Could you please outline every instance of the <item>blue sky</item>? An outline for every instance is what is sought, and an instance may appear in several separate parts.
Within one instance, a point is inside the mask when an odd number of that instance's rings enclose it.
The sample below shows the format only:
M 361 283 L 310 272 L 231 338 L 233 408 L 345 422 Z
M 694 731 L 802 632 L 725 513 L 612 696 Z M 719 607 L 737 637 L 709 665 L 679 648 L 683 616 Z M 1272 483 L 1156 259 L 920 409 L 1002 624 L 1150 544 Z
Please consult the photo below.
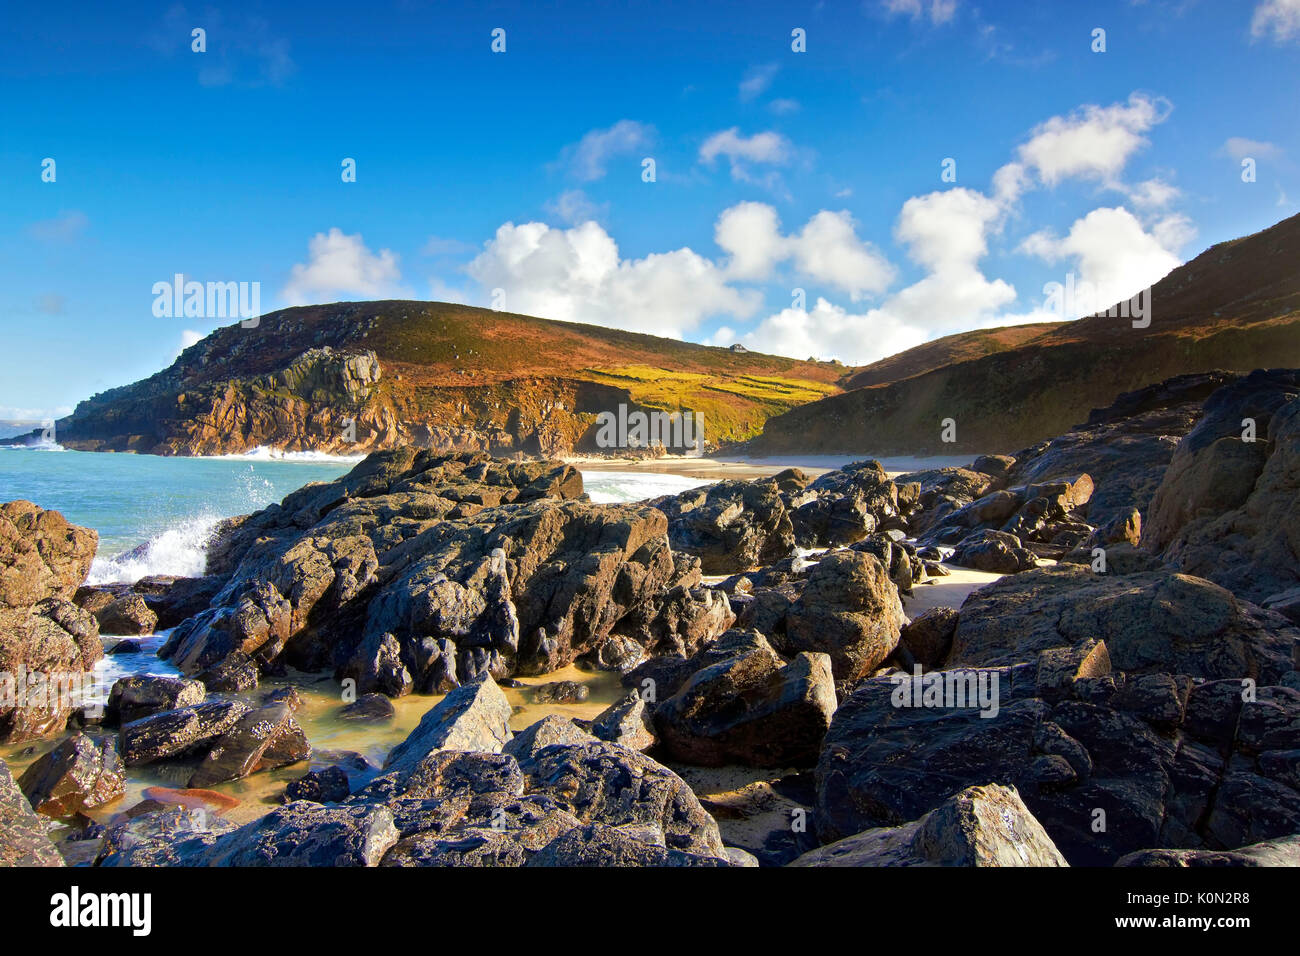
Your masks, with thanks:
M 179 273 L 200 281 L 260 282 L 262 311 L 291 304 L 402 296 L 500 305 L 510 310 L 860 364 L 952 331 L 1051 317 L 1043 287 L 1073 274 L 1102 298 L 1129 295 L 1213 243 L 1257 230 L 1300 211 L 1300 0 L 1078 3 L 873 0 L 862 3 L 324 3 L 12 5 L 0 49 L 0 332 L 3 336 L 0 418 L 64 413 L 88 394 L 152 374 L 223 319 L 155 317 L 153 284 Z M 193 28 L 206 30 L 206 52 L 191 50 Z M 356 182 L 342 182 L 343 159 L 356 160 Z M 491 51 L 493 29 L 505 29 L 505 53 Z M 44 159 L 55 159 L 55 182 L 41 181 Z M 806 51 L 791 49 L 794 29 L 805 31 Z M 1243 181 L 1242 160 L 1254 160 L 1254 182 Z

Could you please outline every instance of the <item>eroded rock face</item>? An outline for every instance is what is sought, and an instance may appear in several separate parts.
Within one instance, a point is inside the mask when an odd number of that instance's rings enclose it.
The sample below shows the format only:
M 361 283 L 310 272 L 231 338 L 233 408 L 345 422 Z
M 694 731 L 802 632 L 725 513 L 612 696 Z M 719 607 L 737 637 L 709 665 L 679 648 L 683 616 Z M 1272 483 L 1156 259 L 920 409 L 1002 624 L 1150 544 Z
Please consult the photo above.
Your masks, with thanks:
M 796 867 L 881 866 L 949 866 L 978 867 L 1069 866 L 1064 857 L 1012 787 L 995 785 L 969 787 L 949 798 L 917 820 L 901 826 L 871 829 L 808 852 L 789 864 Z
M 799 598 L 790 606 L 785 619 L 785 639 L 780 649 L 785 653 L 810 652 L 829 654 L 836 680 L 853 680 L 873 671 L 895 650 L 905 618 L 896 585 L 891 581 L 886 567 L 873 555 L 850 551 L 828 554 L 811 570 Z
M 787 493 L 787 502 L 797 545 L 802 548 L 820 548 L 848 545 L 860 540 L 901 514 L 898 489 L 877 460 L 856 462 L 826 473 L 804 488 L 796 488 Z
M 97 548 L 98 539 L 96 531 L 71 524 L 58 512 L 44 510 L 29 501 L 18 500 L 0 504 L 0 610 L 24 609 L 50 598 L 70 601 L 87 576 Z
M 0 867 L 34 866 L 51 867 L 64 867 L 64 860 L 50 839 L 44 822 L 34 811 L 13 777 L 4 761 L 0 759 L 0 835 Z
M 1004 578 L 971 594 L 963 605 L 947 666 L 999 666 L 1032 660 L 1039 651 L 1095 638 L 1105 641 L 1115 668 L 1129 672 L 1168 671 L 1209 679 L 1249 677 L 1267 685 L 1281 682 L 1294 670 L 1293 649 L 1300 632 L 1285 619 L 1243 601 L 1217 585 L 1198 578 L 1156 570 L 1122 574 L 1097 574 L 1077 565 L 1057 565 Z
M 1300 866 L 1300 834 L 1247 846 L 1236 850 L 1201 850 L 1151 849 L 1128 854 L 1118 860 L 1115 865 L 1123 867 L 1159 867 L 1182 868 L 1217 867 L 1249 867 Z
M 1021 540 L 1016 536 L 1006 532 L 983 530 L 972 533 L 959 541 L 950 560 L 954 564 L 987 572 L 1006 574 L 1014 574 L 1037 566 L 1037 559 L 1033 552 L 1021 546 Z
M 440 456 L 405 449 L 373 454 L 342 480 L 295 491 L 280 505 L 231 524 L 209 554 L 209 571 L 231 576 L 211 607 L 178 627 L 160 653 L 194 675 L 230 659 L 245 659 L 261 670 L 282 662 L 311 669 L 329 665 L 361 686 L 388 694 L 443 691 L 477 677 L 546 673 L 602 646 L 622 619 L 671 588 L 686 571 L 672 559 L 663 512 L 638 505 L 595 506 L 581 500 L 581 476 L 570 467 L 550 462 L 502 462 L 480 454 Z
M 509 728 L 511 708 L 504 694 L 492 680 L 484 680 L 462 686 L 451 692 L 425 715 L 406 740 L 391 751 L 384 765 L 384 771 L 406 778 L 415 773 L 423 762 L 441 750 L 499 752 L 513 736 Z
M 286 766 L 307 759 L 311 753 L 311 748 L 303 731 L 294 718 L 291 709 L 284 703 L 272 703 L 244 714 L 228 729 L 215 739 L 189 780 L 189 788 L 207 788 L 223 782 L 242 778 L 254 772 Z
M 760 633 L 732 630 L 710 647 L 708 654 L 691 661 L 699 667 L 674 694 L 654 707 L 654 725 L 666 754 L 683 762 L 711 766 L 738 763 L 749 766 L 809 766 L 816 762 L 821 742 L 836 707 L 835 686 L 827 654 L 798 653 L 787 663 L 780 658 Z
M 1177 446 L 1142 530 L 1142 544 L 1183 571 L 1210 579 L 1252 602 L 1269 604 L 1272 598 L 1300 585 L 1300 513 L 1294 504 L 1300 495 L 1300 371 L 1257 371 L 1215 392 L 1205 403 L 1205 415 Z
M 74 706 L 77 686 L 84 688 L 91 679 L 89 671 L 103 655 L 95 618 L 72 603 L 60 598 L 47 598 L 28 609 L 0 610 L 0 680 L 7 684 L 0 703 L 0 742 L 15 743 L 57 734 L 65 728 Z
M 1112 671 L 1096 646 L 1044 651 L 1037 662 L 987 670 L 931 672 L 926 679 L 995 681 L 1000 690 L 995 711 L 938 697 L 931 706 L 899 706 L 900 685 L 887 677 L 865 680 L 840 707 L 826 736 L 817 770 L 819 835 L 830 842 L 876 827 L 902 825 L 934 809 L 956 791 L 981 781 L 1014 786 L 1061 852 L 1074 865 L 1109 865 L 1123 855 L 1154 846 L 1193 849 L 1231 849 L 1292 834 L 1300 828 L 1300 794 L 1289 753 L 1299 742 L 1300 693 L 1288 687 L 1259 687 L 1254 700 L 1243 701 L 1242 680 L 1195 681 L 1190 676 L 1155 672 L 1133 675 Z M 1093 826 L 1104 813 L 1105 831 Z
M 789 555 L 795 544 L 794 530 L 782 496 L 774 483 L 737 480 L 720 482 L 649 502 L 667 516 L 669 539 L 673 548 L 700 558 L 704 573 L 712 574 L 733 572 L 775 562 Z
M 105 723 L 124 725 L 148 716 L 165 711 L 188 707 L 203 703 L 206 697 L 206 689 L 200 681 L 156 675 L 139 675 L 118 679 L 111 688 L 105 711 Z
M 214 740 L 236 725 L 251 709 L 248 704 L 237 700 L 217 700 L 196 705 L 157 713 L 124 725 L 120 732 L 121 751 L 124 762 L 130 767 L 169 758 L 187 756 L 202 751 Z
M 392 811 L 383 805 L 327 806 L 307 801 L 295 801 L 273 811 L 260 819 L 222 836 L 207 846 L 186 854 L 180 860 L 181 865 L 208 866 L 375 866 L 399 838 Z
M 113 802 L 125 795 L 125 772 L 112 738 L 95 739 L 79 732 L 33 763 L 20 778 L 19 785 L 36 811 L 52 817 L 65 817 Z

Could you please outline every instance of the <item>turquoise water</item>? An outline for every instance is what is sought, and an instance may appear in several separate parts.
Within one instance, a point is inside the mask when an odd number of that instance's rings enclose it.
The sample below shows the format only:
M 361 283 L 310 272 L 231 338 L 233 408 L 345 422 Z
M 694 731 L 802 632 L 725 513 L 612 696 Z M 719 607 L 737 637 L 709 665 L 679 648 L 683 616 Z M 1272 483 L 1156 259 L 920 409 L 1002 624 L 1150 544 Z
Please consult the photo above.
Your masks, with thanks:
M 282 500 L 288 493 L 310 482 L 331 480 L 349 471 L 359 459 L 324 456 L 312 453 L 277 455 L 259 451 L 243 456 L 189 458 L 79 452 L 49 446 L 37 448 L 0 448 L 0 502 L 25 498 L 43 508 L 57 510 L 74 523 L 97 530 L 101 542 L 88 582 L 134 581 L 148 574 L 199 575 L 203 571 L 206 547 L 220 519 L 252 512 Z M 707 482 L 668 474 L 583 472 L 590 498 L 598 502 L 632 501 L 676 492 Z
M 57 510 L 74 523 L 95 529 L 100 535 L 99 549 L 90 578 L 92 583 L 136 579 L 147 574 L 196 574 L 202 572 L 204 549 L 218 520 L 255 511 L 282 500 L 285 495 L 309 482 L 331 480 L 351 469 L 356 461 L 315 456 L 276 458 L 256 455 L 218 458 L 171 458 L 141 455 L 92 453 L 53 449 L 0 448 L 0 501 L 27 499 L 46 509 Z M 137 554 L 123 554 L 144 545 Z

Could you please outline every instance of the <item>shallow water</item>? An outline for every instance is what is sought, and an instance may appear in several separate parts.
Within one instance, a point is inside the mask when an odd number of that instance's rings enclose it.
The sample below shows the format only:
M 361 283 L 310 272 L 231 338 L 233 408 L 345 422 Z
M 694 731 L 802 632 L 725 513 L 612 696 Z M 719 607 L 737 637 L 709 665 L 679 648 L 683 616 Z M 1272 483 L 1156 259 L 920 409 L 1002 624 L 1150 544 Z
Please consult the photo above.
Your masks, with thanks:
M 360 754 L 377 772 L 390 750 L 406 738 L 429 710 L 442 700 L 442 695 L 410 695 L 392 701 L 396 713 L 393 719 L 382 722 L 347 720 L 337 716 L 344 705 L 340 685 L 328 674 L 291 673 L 286 679 L 264 681 L 257 689 L 239 694 L 212 695 L 208 698 L 239 697 L 255 705 L 274 689 L 290 686 L 296 689 L 303 702 L 295 716 L 314 750 L 311 760 L 214 786 L 211 790 L 239 801 L 235 808 L 209 807 L 227 819 L 240 824 L 260 817 L 280 803 L 285 785 L 308 771 L 338 763 L 340 751 Z M 525 687 L 502 689 L 515 711 L 509 724 L 516 733 L 550 713 L 590 720 L 625 694 L 616 672 L 592 673 L 569 667 L 543 676 L 519 679 Z M 145 790 L 155 787 L 184 789 L 194 768 L 194 761 L 166 761 L 127 769 L 126 797 L 85 814 L 96 821 L 110 823 L 128 808 L 146 798 Z M 108 689 L 118 677 L 131 673 L 177 675 L 176 669 L 153 655 L 166 636 L 147 637 L 145 653 L 107 656 L 96 668 Z M 0 746 L 0 754 L 16 778 L 31 764 L 71 735 L 67 733 L 43 740 Z M 532 699 L 532 687 L 559 680 L 574 680 L 590 688 L 587 700 L 574 704 L 536 704 Z M 150 793 L 165 802 L 193 802 L 182 795 Z M 354 788 L 373 772 L 356 774 L 352 780 Z

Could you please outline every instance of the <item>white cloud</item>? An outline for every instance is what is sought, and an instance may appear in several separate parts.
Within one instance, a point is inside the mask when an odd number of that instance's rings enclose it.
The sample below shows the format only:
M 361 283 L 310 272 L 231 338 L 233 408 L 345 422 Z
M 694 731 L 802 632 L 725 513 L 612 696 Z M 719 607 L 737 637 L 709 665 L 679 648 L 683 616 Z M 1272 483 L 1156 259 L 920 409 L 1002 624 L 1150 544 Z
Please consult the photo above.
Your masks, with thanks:
M 897 15 L 908 16 L 914 20 L 927 17 L 933 25 L 940 25 L 950 22 L 956 14 L 957 0 L 882 0 L 881 6 L 885 13 L 892 16 Z
M 1252 37 L 1259 38 L 1272 34 L 1273 39 L 1278 43 L 1300 38 L 1300 0 L 1264 0 L 1255 9 L 1252 17 L 1251 30 Z
M 925 332 L 882 310 L 872 310 L 865 314 L 852 314 L 820 297 L 811 310 L 788 308 L 767 318 L 753 331 L 740 336 L 741 343 L 753 350 L 799 358 L 838 359 L 854 365 L 866 364 L 922 343 L 926 337 Z M 712 340 L 719 345 L 730 344 L 720 339 L 721 330 Z M 727 337 L 734 342 L 734 334 Z
M 737 290 L 728 285 L 723 271 L 708 259 L 687 248 L 636 259 L 621 259 L 616 243 L 597 222 L 587 222 L 569 229 L 555 229 L 539 222 L 505 223 L 466 270 L 486 290 L 501 289 L 505 292 L 504 310 L 676 337 L 696 328 L 705 317 L 726 314 L 746 319 L 760 304 L 757 293 Z
M 334 300 L 338 296 L 356 295 L 367 298 L 391 297 L 405 294 L 397 286 L 400 275 L 397 255 L 386 248 L 374 254 L 365 245 L 360 234 L 346 236 L 339 228 L 331 228 L 328 233 L 318 233 L 309 241 L 309 262 L 292 266 L 289 280 L 280 295 L 293 306 Z
M 1126 193 L 1134 204 L 1143 209 L 1157 209 L 1165 207 L 1181 196 L 1181 190 L 1158 177 L 1154 177 L 1127 189 Z
M 796 112 L 801 108 L 800 104 L 797 100 L 790 98 L 779 98 L 773 100 L 768 104 L 768 108 L 774 113 L 778 115 L 784 115 Z
M 654 127 L 631 120 L 624 119 L 605 129 L 594 129 L 585 134 L 580 141 L 565 148 L 561 155 L 561 164 L 567 167 L 571 175 L 583 182 L 591 182 L 602 178 L 606 175 L 608 163 L 615 157 L 626 155 L 648 148 L 654 140 Z
M 791 259 L 799 274 L 827 283 L 849 294 L 855 302 L 864 295 L 882 292 L 894 278 L 894 268 L 874 247 L 858 238 L 854 221 L 847 212 L 821 211 L 811 217 L 799 233 L 784 236 L 776 212 L 769 204 L 743 202 L 726 210 L 720 215 L 715 228 L 715 241 L 730 257 L 726 272 L 730 279 L 768 279 L 777 264 Z
M 1022 242 L 1020 250 L 1054 264 L 1066 258 L 1072 262 L 1078 281 L 1087 283 L 1097 291 L 1097 301 L 1108 305 L 1132 296 L 1157 281 L 1182 262 L 1164 243 L 1187 238 L 1188 221 L 1180 217 L 1165 221 L 1153 232 L 1148 232 L 1128 210 L 1121 208 L 1097 208 L 1074 223 L 1065 238 L 1058 238 L 1047 230 L 1035 233 Z
M 747 138 L 740 135 L 737 126 L 713 134 L 700 146 L 699 157 L 701 161 L 711 164 L 720 156 L 724 156 L 734 163 L 741 160 L 755 163 L 782 164 L 788 162 L 792 154 L 791 144 L 783 135 L 772 131 L 757 133 Z
M 1222 151 L 1234 159 L 1238 161 L 1248 157 L 1256 159 L 1273 159 L 1278 157 L 1283 153 L 1280 148 L 1271 142 L 1254 140 L 1242 137 L 1231 137 L 1223 143 Z
M 748 102 L 758 97 L 769 88 L 779 68 L 779 64 L 771 63 L 750 69 L 746 74 L 739 85 L 739 96 L 741 101 Z
M 1020 162 L 1035 172 L 1045 185 L 1054 186 L 1066 178 L 1094 179 L 1115 187 L 1118 175 L 1133 154 L 1148 142 L 1143 134 L 1166 118 L 1170 107 L 1166 101 L 1134 93 L 1125 104 L 1116 103 L 1106 107 L 1087 105 L 1066 116 L 1056 116 L 1034 128 L 1028 141 L 1020 146 L 1018 151 Z
M 181 336 L 181 350 L 191 347 L 201 341 L 206 337 L 204 333 L 193 330 L 187 329 L 182 331 Z

